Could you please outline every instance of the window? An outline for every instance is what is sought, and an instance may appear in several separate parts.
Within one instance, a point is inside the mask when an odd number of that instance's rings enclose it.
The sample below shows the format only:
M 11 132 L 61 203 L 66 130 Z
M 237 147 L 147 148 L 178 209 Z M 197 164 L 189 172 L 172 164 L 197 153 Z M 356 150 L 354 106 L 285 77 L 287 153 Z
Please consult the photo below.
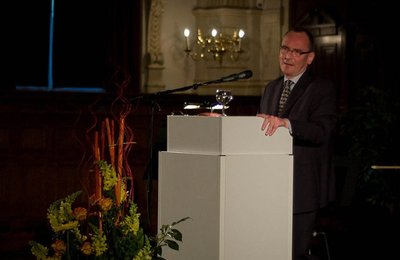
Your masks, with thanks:
M 20 17 L 19 27 L 16 33 L 17 38 L 16 55 L 16 89 L 55 91 L 71 91 L 104 92 L 115 89 L 115 86 L 122 83 L 117 80 L 137 79 L 129 85 L 136 86 L 136 90 L 130 89 L 134 92 L 140 89 L 139 82 L 140 40 L 141 27 L 140 20 L 140 1 L 121 0 L 117 1 L 107 0 L 103 1 L 91 0 L 45 0 L 37 1 L 23 0 L 18 3 L 20 10 Z M 123 76 L 119 75 L 118 79 L 112 76 L 122 71 L 124 72 Z M 50 18 L 53 12 L 53 19 Z

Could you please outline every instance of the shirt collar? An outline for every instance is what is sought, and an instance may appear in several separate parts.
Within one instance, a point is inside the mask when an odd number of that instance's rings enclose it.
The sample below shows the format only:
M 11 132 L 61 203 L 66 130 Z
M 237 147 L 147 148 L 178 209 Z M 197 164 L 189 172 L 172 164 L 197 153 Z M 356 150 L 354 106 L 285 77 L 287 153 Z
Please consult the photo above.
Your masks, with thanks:
M 301 73 L 296 76 L 292 78 L 290 78 L 290 79 L 285 76 L 284 77 L 284 82 L 287 80 L 291 80 L 294 84 L 291 85 L 291 88 L 293 88 L 300 78 L 304 73 L 303 71 L 302 73 Z

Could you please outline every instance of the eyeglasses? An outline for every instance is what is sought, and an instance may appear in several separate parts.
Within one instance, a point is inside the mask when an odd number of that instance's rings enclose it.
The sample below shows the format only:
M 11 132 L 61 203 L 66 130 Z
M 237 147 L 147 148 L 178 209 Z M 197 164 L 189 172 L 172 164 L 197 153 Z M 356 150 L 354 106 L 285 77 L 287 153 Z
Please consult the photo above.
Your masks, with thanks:
M 283 45 L 280 48 L 280 53 L 284 55 L 290 53 L 295 57 L 299 57 L 304 54 L 307 54 L 312 52 L 311 50 L 309 51 L 304 51 L 297 49 L 292 49 L 287 46 Z

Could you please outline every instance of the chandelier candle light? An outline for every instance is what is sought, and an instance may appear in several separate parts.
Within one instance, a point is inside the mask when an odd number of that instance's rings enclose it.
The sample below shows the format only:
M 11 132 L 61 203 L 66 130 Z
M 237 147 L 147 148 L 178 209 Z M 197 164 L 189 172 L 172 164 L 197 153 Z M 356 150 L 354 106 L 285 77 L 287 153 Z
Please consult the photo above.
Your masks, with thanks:
M 215 60 L 222 64 L 225 54 L 229 54 L 230 59 L 233 61 L 237 61 L 241 52 L 243 52 L 241 42 L 245 34 L 244 30 L 240 29 L 234 29 L 231 34 L 224 34 L 221 29 L 219 32 L 217 29 L 213 28 L 210 35 L 203 36 L 200 29 L 197 30 L 197 39 L 191 49 L 190 38 L 191 31 L 185 27 L 184 31 L 184 35 L 186 40 L 186 44 L 185 51 L 192 59 L 196 61 L 202 59 L 207 59 L 209 55 Z

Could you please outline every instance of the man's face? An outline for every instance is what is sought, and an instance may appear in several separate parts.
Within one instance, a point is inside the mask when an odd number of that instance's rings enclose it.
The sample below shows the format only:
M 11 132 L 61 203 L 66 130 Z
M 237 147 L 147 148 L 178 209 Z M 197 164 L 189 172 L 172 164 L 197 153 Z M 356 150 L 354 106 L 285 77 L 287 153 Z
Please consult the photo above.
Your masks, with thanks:
M 311 64 L 315 56 L 314 52 L 310 51 L 309 47 L 310 45 L 309 40 L 306 34 L 301 32 L 290 32 L 285 35 L 282 41 L 279 57 L 279 61 L 281 70 L 283 74 L 289 77 L 294 77 L 298 75 L 306 70 L 307 66 Z

